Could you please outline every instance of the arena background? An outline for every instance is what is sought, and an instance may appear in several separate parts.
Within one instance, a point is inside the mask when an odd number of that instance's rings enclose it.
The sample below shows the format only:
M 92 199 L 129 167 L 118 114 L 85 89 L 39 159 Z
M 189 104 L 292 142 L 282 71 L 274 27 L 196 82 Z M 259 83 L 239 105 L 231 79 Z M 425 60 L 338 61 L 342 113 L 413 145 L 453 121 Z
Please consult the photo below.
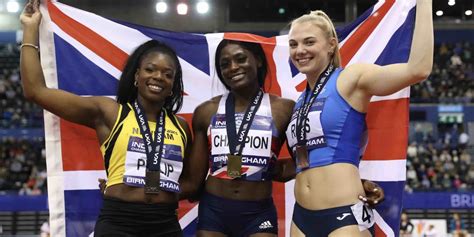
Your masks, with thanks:
M 464 228 L 472 232 L 474 227 L 473 217 L 474 197 L 473 187 L 474 177 L 474 167 L 472 163 L 472 139 L 466 139 L 474 133 L 474 119 L 472 103 L 473 93 L 472 45 L 474 38 L 474 25 L 472 19 L 472 1 L 434 1 L 435 37 L 435 67 L 429 80 L 411 88 L 409 143 L 407 151 L 407 182 L 403 205 L 415 225 L 413 236 L 422 236 L 428 226 L 433 223 L 439 236 L 447 236 L 452 213 L 459 213 L 465 224 Z M 1 138 L 0 155 L 0 228 L 2 235 L 33 236 L 40 233 L 40 228 L 48 217 L 46 186 L 43 116 L 41 109 L 23 100 L 19 83 L 17 39 L 21 39 L 18 23 L 18 13 L 14 12 L 14 1 L 0 1 L 0 86 L 0 134 Z M 207 15 L 200 15 L 195 12 L 196 1 L 189 1 L 189 15 L 177 15 L 175 9 L 176 1 L 168 1 L 168 13 L 158 14 L 155 9 L 156 1 L 111 1 L 59 1 L 106 17 L 167 30 L 203 33 L 232 31 L 253 33 L 265 36 L 273 36 L 287 33 L 286 25 L 289 20 L 311 9 L 324 9 L 340 25 L 350 22 L 376 2 L 373 1 L 282 1 L 206 1 L 211 5 Z M 439 9 L 445 13 L 441 16 L 436 14 Z

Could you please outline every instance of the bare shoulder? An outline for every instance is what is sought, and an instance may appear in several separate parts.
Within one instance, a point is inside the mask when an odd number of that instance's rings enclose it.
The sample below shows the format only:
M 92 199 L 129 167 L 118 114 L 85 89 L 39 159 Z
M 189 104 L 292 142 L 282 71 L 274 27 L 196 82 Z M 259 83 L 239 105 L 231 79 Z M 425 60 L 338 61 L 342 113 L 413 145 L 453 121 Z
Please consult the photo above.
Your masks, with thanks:
M 189 129 L 189 125 L 187 121 L 184 117 L 177 115 L 176 114 L 176 118 L 177 118 L 179 123 L 186 131 L 186 132 L 190 131 Z
M 271 104 L 272 110 L 281 112 L 291 114 L 293 108 L 295 104 L 296 103 L 292 100 L 287 98 L 285 98 L 271 94 L 269 94 L 270 98 L 270 102 Z
M 270 94 L 270 100 L 273 120 L 278 130 L 281 134 L 284 134 L 284 132 L 291 118 L 292 113 L 295 103 L 293 100 L 273 95 Z
M 340 80 L 345 83 L 350 82 L 357 84 L 360 78 L 368 74 L 372 71 L 380 67 L 380 66 L 374 64 L 366 63 L 356 63 L 345 67 L 340 74 L 339 77 L 343 78 L 345 80 Z
M 212 115 L 216 114 L 219 104 L 222 95 L 221 95 L 211 98 L 211 99 L 204 102 L 197 106 L 193 114 L 193 127 L 198 126 L 208 126 L 210 122 Z
M 211 98 L 210 100 L 205 101 L 196 107 L 194 111 L 194 116 L 198 115 L 197 114 L 201 115 L 202 114 L 206 114 L 212 112 L 214 109 L 216 112 L 221 98 L 223 96 L 220 96 L 222 95 Z
M 88 99 L 92 100 L 94 104 L 95 102 L 98 106 L 102 112 L 104 119 L 109 126 L 114 124 L 116 119 L 117 118 L 120 105 L 117 101 L 109 97 L 99 96 L 95 96 L 91 97 L 88 97 Z

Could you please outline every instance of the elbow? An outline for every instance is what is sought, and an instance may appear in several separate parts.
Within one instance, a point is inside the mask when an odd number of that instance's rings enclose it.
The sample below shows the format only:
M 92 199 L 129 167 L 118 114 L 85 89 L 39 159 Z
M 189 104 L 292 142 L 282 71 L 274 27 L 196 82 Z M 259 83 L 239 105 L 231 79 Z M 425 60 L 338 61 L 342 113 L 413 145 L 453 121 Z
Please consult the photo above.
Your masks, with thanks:
M 430 75 L 432 70 L 432 65 L 424 67 L 419 67 L 416 71 L 412 72 L 412 76 L 413 80 L 414 83 L 418 83 L 423 81 L 427 79 Z
M 26 90 L 23 90 L 23 95 L 26 100 L 30 102 L 35 102 L 35 94 Z
M 415 83 L 421 82 L 427 79 L 430 75 L 432 71 L 433 65 L 433 58 L 431 57 L 424 57 L 423 59 L 417 60 L 409 60 L 408 64 L 410 73 L 413 81 Z
M 421 73 L 414 74 L 412 78 L 413 78 L 415 84 L 416 83 L 422 82 L 424 81 L 429 77 L 430 73 L 431 72 L 419 72 Z

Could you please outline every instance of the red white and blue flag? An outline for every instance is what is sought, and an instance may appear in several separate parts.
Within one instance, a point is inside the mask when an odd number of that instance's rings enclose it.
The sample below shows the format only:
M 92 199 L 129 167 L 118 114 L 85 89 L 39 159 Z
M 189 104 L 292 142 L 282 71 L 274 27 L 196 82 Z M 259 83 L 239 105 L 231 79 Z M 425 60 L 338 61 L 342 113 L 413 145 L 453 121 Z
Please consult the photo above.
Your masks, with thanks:
M 190 121 L 194 108 L 200 103 L 224 92 L 224 88 L 217 78 L 214 66 L 214 52 L 219 42 L 224 38 L 260 42 L 270 63 L 266 91 L 295 100 L 305 86 L 303 77 L 289 61 L 288 39 L 286 35 L 269 38 L 248 34 L 234 33 L 195 34 L 165 31 L 112 20 L 53 1 L 46 1 L 41 7 L 43 18 L 40 32 L 41 60 L 48 87 L 61 89 L 83 96 L 115 96 L 119 77 L 123 66 L 129 54 L 139 45 L 151 39 L 155 39 L 166 43 L 176 50 L 183 69 L 184 91 L 184 105 L 180 113 Z M 105 177 L 103 161 L 95 134 L 93 130 L 60 119 L 45 111 L 45 127 L 51 236 L 89 236 L 92 232 L 102 202 L 98 189 L 98 177 Z M 372 98 L 368 112 L 367 121 L 369 132 L 369 141 L 360 166 L 361 178 L 377 181 L 385 189 L 386 199 L 376 210 L 376 236 L 398 236 L 400 211 L 402 207 L 402 194 L 405 181 L 406 152 L 408 136 L 409 87 L 392 95 Z M 343 66 L 357 62 L 376 63 L 382 65 L 407 61 L 410 49 L 414 26 L 415 0 L 387 0 L 380 1 L 349 25 L 338 28 Z M 294 182 L 284 184 L 274 183 L 274 197 L 278 211 L 280 236 L 288 236 L 294 202 L 293 189 Z M 197 213 L 197 203 L 180 202 L 180 223 L 186 236 L 192 236 L 195 230 Z

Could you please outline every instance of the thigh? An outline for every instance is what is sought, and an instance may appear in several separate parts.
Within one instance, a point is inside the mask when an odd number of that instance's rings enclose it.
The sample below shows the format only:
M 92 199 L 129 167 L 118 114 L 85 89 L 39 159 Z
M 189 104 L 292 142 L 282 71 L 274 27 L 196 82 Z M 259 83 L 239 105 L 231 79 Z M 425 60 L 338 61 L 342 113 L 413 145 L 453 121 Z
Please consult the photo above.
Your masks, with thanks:
M 140 232 L 140 237 L 182 237 L 183 235 L 181 228 L 178 221 L 176 219 L 176 222 L 169 222 L 161 224 L 156 225 L 153 227 L 149 227 L 144 230 Z
M 368 230 L 365 230 L 361 232 L 361 236 L 366 237 L 372 237 L 372 233 Z
M 228 236 L 220 232 L 212 231 L 202 230 L 198 230 L 197 233 L 197 237 L 226 237 Z
M 344 237 L 348 236 L 355 237 L 361 237 L 363 236 L 359 229 L 360 228 L 356 225 L 348 225 L 350 226 L 345 226 L 337 229 L 333 231 L 329 234 L 329 237 Z
M 117 223 L 114 223 L 109 220 L 107 220 L 99 219 L 96 223 L 94 230 L 94 237 L 111 237 L 115 236 L 120 237 L 131 237 L 138 236 L 136 235 L 138 234 L 133 232 L 133 228 L 128 227 L 124 225 L 121 225 Z
M 290 236 L 295 237 L 303 237 L 305 236 L 303 232 L 298 228 L 294 222 L 292 222 L 290 230 Z
M 271 233 L 257 233 L 249 235 L 251 237 L 277 237 L 277 234 Z

